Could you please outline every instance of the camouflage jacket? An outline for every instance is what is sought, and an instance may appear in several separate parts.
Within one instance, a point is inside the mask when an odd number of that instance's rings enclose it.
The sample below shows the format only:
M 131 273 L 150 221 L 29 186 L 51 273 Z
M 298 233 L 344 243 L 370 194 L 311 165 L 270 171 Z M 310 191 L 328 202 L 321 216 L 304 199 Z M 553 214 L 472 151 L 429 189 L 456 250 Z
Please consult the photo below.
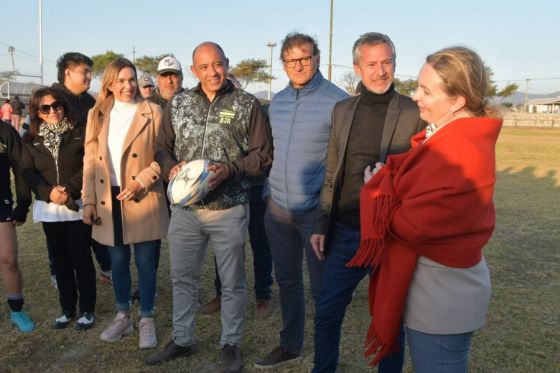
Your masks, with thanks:
M 161 96 L 159 92 L 159 88 L 156 88 L 147 99 L 150 102 L 158 105 L 164 110 L 166 109 L 167 105 L 170 101 L 165 99 Z M 184 92 L 185 90 L 186 89 L 182 88 L 175 94 L 178 94 Z
M 156 159 L 162 169 L 162 175 L 167 179 L 171 168 L 180 160 L 189 161 L 199 159 L 204 159 L 225 164 L 229 173 L 228 179 L 222 182 L 214 191 L 210 192 L 198 206 L 213 210 L 227 209 L 239 204 L 248 203 L 249 199 L 249 176 L 258 176 L 268 172 L 272 162 L 272 145 L 271 132 L 267 117 L 258 101 L 253 95 L 236 88 L 228 81 L 225 87 L 218 92 L 211 103 L 199 86 L 174 96 L 166 110 L 156 146 Z

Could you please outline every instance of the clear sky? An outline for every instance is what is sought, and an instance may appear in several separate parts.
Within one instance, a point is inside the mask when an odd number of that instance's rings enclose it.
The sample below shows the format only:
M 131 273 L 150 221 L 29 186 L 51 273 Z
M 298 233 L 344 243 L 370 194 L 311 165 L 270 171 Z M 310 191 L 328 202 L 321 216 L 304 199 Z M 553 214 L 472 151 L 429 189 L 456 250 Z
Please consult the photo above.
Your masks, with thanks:
M 327 76 L 330 0 L 286 0 L 282 1 L 216 0 L 195 1 L 185 0 L 43 0 L 43 30 L 44 82 L 49 85 L 56 80 L 56 59 L 66 51 L 78 51 L 90 56 L 112 50 L 132 59 L 133 46 L 138 56 L 172 53 L 182 62 L 186 86 L 192 87 L 196 82 L 187 74 L 193 48 L 202 41 L 210 40 L 221 44 L 233 65 L 245 58 L 270 59 L 270 49 L 266 46 L 269 41 L 279 43 L 287 33 L 297 31 L 310 34 L 318 40 L 321 51 L 321 71 Z M 397 49 L 397 77 L 404 79 L 416 77 L 426 55 L 446 46 L 460 44 L 475 48 L 494 71 L 494 78 L 500 87 L 515 81 L 525 92 L 525 82 L 529 77 L 529 93 L 551 93 L 560 90 L 560 1 L 554 0 L 384 0 L 334 0 L 333 63 L 333 82 L 338 83 L 342 74 L 352 66 L 351 49 L 353 43 L 363 32 L 374 31 L 386 33 L 393 39 Z M 0 71 L 12 70 L 12 62 L 8 47 L 13 45 L 16 70 L 23 74 L 39 75 L 38 0 L 3 0 L 2 5 L 2 19 L 0 37 Z M 273 91 L 278 91 L 288 83 L 280 64 L 277 46 L 274 50 L 273 75 L 278 78 L 273 83 Z M 267 89 L 265 84 L 251 84 L 247 89 L 254 92 Z M 20 77 L 18 81 L 38 81 L 38 79 Z M 96 89 L 100 84 L 94 83 L 91 88 Z

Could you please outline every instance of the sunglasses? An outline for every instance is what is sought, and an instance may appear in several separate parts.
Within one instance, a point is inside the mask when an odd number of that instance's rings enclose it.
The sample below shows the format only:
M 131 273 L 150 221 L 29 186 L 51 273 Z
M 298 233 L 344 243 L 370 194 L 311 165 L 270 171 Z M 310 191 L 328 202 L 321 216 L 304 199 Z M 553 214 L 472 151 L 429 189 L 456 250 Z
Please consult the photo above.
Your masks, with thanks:
M 62 103 L 57 101 L 54 101 L 52 104 L 48 105 L 40 105 L 38 110 L 43 114 L 49 114 L 51 110 L 51 107 L 55 112 L 58 111 L 63 110 L 63 108 L 64 108 Z

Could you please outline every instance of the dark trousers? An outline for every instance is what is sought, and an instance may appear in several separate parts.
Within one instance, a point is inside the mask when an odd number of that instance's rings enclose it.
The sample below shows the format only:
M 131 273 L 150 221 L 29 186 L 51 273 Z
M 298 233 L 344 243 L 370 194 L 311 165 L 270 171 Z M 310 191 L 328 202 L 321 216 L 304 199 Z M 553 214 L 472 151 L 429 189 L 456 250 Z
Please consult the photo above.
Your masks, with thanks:
M 55 274 L 59 291 L 59 299 L 62 311 L 74 314 L 76 309 L 76 303 L 79 303 L 80 312 L 93 312 L 95 308 L 96 296 L 95 270 L 92 259 L 90 247 L 91 233 L 91 227 L 80 221 L 70 221 L 66 222 L 44 222 L 43 227 L 46 237 L 48 246 L 51 250 L 53 262 L 56 269 Z
M 270 249 L 265 231 L 264 222 L 264 217 L 266 209 L 266 203 L 262 199 L 263 189 L 263 185 L 253 185 L 250 190 L 250 217 L 248 229 L 249 233 L 249 237 L 253 254 L 254 284 L 255 295 L 256 299 L 270 300 L 271 296 L 271 287 L 273 283 L 272 274 L 272 259 Z M 216 275 L 215 280 L 216 294 L 221 297 L 221 283 L 217 269 L 216 259 L 214 258 L 215 271 Z
M 315 328 L 315 352 L 313 372 L 335 372 L 339 358 L 339 348 L 341 332 L 341 328 L 347 307 L 351 302 L 355 289 L 363 278 L 370 273 L 370 269 L 358 268 L 349 268 L 345 265 L 353 258 L 359 246 L 360 240 L 360 231 L 337 224 L 333 236 L 331 237 L 328 254 L 326 258 L 323 279 L 323 287 L 316 307 Z M 404 333 L 401 331 L 400 344 L 400 351 L 388 356 L 380 362 L 378 371 L 382 373 L 401 373 L 404 361 Z
M 91 242 L 91 247 L 100 268 L 100 270 L 106 272 L 111 270 L 111 257 L 107 246 L 103 245 L 92 239 Z
M 279 289 L 282 319 L 282 328 L 280 332 L 280 346 L 292 352 L 299 351 L 303 348 L 305 319 L 305 300 L 303 262 L 304 255 L 307 265 L 312 295 L 316 304 L 322 286 L 321 282 L 324 264 L 317 259 L 311 247 L 309 241 L 315 214 L 314 210 L 309 211 L 302 214 L 294 214 L 279 207 L 273 202 L 269 200 L 265 217 L 265 224 L 267 236 L 270 244 L 275 271 L 276 279 Z
M 98 263 L 101 271 L 107 272 L 111 270 L 111 259 L 110 255 L 106 246 L 99 243 L 93 239 L 91 239 L 91 247 Z M 55 266 L 53 260 L 53 252 L 47 241 L 47 246 L 49 262 L 50 274 L 55 276 Z

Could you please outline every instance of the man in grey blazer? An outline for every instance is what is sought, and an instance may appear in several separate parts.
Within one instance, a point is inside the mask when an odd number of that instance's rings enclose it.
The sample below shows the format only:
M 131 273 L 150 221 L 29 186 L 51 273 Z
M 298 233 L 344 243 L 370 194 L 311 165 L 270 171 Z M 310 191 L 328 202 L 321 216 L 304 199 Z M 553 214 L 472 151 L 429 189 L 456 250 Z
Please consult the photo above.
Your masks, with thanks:
M 355 73 L 362 79 L 357 89 L 358 95 L 341 101 L 335 106 L 328 150 L 326 173 L 310 243 L 318 258 L 325 261 L 322 290 L 316 307 L 315 330 L 315 364 L 313 372 L 334 372 L 338 363 L 340 333 L 345 311 L 359 282 L 368 274 L 369 270 L 361 268 L 347 268 L 346 263 L 352 259 L 358 249 L 360 241 L 360 190 L 364 183 L 364 170 L 373 168 L 376 162 L 385 162 L 386 155 L 404 152 L 410 148 L 410 137 L 427 126 L 419 117 L 418 107 L 411 99 L 396 92 L 393 85 L 396 57 L 394 45 L 387 35 L 372 32 L 362 35 L 355 43 L 353 49 L 353 61 Z M 402 347 L 400 352 L 389 356 L 380 363 L 379 372 L 401 372 L 403 363 Z

